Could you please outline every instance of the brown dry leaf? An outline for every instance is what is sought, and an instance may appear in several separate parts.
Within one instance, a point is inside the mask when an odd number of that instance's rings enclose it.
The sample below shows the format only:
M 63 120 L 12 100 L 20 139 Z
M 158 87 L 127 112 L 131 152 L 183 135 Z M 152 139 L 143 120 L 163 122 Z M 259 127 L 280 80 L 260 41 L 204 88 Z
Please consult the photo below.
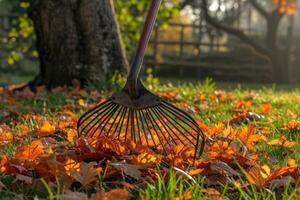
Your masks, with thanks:
M 35 140 L 30 143 L 31 144 L 21 146 L 18 148 L 17 148 L 15 156 L 18 159 L 22 159 L 35 161 L 38 157 L 44 153 L 44 148 L 43 144 L 41 140 Z
M 110 163 L 110 165 L 111 165 L 117 169 L 122 171 L 127 175 L 137 180 L 140 180 L 141 178 L 141 174 L 142 176 L 141 170 L 140 172 L 141 167 L 134 165 L 128 164 L 125 160 L 120 162 Z
M 59 200 L 88 200 L 87 194 L 79 192 L 75 192 L 68 190 L 66 193 L 59 196 Z
M 76 168 L 71 169 L 71 176 L 83 186 L 86 186 L 93 183 L 97 180 L 98 180 L 98 173 L 102 172 L 101 171 L 101 168 L 95 168 L 96 163 L 88 163 L 81 162 L 80 165 L 80 169 Z
M 55 131 L 55 126 L 51 125 L 48 121 L 44 121 L 40 128 L 39 127 L 38 134 L 41 138 L 42 137 L 48 136 L 54 133 Z
M 19 174 L 17 174 L 16 177 L 15 182 L 18 181 L 22 181 L 29 185 L 31 185 L 33 182 L 33 178 L 31 177 Z

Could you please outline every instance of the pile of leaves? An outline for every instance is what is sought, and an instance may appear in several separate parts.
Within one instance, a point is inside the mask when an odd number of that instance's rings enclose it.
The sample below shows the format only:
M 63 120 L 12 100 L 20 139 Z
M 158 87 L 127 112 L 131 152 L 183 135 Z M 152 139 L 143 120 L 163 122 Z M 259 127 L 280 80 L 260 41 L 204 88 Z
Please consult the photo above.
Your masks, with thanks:
M 297 115 L 289 109 L 286 114 L 288 121 L 279 128 L 282 134 L 274 134 L 274 127 L 278 118 L 271 102 L 258 101 L 256 93 L 248 92 L 242 97 L 237 97 L 230 92 L 219 90 L 199 93 L 190 98 L 185 96 L 178 90 L 167 88 L 156 92 L 183 109 L 194 114 L 208 139 L 206 143 L 204 154 L 201 159 L 194 161 L 194 150 L 192 146 L 175 146 L 167 155 L 156 152 L 149 148 L 131 141 L 121 142 L 115 138 L 102 136 L 96 139 L 92 139 L 77 135 L 76 124 L 79 117 L 83 112 L 103 101 L 103 96 L 109 93 L 101 94 L 96 91 L 86 91 L 76 84 L 71 88 L 55 88 L 50 93 L 41 87 L 34 93 L 27 88 L 19 92 L 12 92 L 13 88 L 1 88 L 0 105 L 1 109 L 0 140 L 1 149 L 0 154 L 0 194 L 20 194 L 24 198 L 31 198 L 35 196 L 63 199 L 126 199 L 135 198 L 146 199 L 147 197 L 143 191 L 147 183 L 153 184 L 162 177 L 166 180 L 171 171 L 191 184 L 197 184 L 198 179 L 204 177 L 205 183 L 201 191 L 205 196 L 220 199 L 224 197 L 218 189 L 220 185 L 226 185 L 228 194 L 254 186 L 259 190 L 279 190 L 288 185 L 297 188 L 300 172 L 299 157 L 293 156 L 300 153 L 294 150 L 298 143 L 296 139 L 290 138 L 291 133 L 296 138 L 300 131 L 300 122 Z M 264 150 L 264 148 L 278 148 L 287 159 L 283 165 L 272 154 Z M 224 120 L 213 120 L 212 116 L 204 113 L 225 112 L 229 113 Z M 172 199 L 192 199 L 193 195 L 187 192 L 184 196 L 175 197 Z M 293 103 L 300 103 L 300 97 L 296 96 L 292 98 Z

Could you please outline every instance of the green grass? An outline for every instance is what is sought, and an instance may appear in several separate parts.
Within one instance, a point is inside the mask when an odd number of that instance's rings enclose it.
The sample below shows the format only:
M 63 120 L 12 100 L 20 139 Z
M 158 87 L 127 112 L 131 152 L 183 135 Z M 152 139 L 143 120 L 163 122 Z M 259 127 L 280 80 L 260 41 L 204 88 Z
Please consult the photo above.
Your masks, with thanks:
M 193 116 L 209 126 L 213 126 L 219 122 L 229 123 L 236 104 L 231 101 L 227 101 L 220 103 L 216 106 L 207 101 L 200 102 L 197 98 L 202 95 L 208 96 L 221 88 L 231 93 L 234 98 L 239 100 L 247 98 L 251 95 L 254 96 L 252 111 L 258 113 L 262 102 L 269 102 L 272 106 L 271 112 L 264 115 L 263 119 L 259 121 L 253 121 L 249 123 L 270 129 L 269 139 L 277 138 L 282 134 L 286 136 L 289 140 L 298 142 L 300 141 L 300 133 L 283 130 L 283 126 L 292 119 L 286 112 L 294 113 L 299 121 L 300 113 L 300 103 L 295 101 L 300 99 L 300 91 L 297 87 L 293 88 L 279 87 L 273 86 L 268 87 L 255 85 L 255 86 L 239 84 L 215 84 L 211 81 L 207 80 L 201 84 L 196 82 L 190 83 L 183 82 L 179 83 L 164 82 L 160 86 L 155 80 L 149 79 L 147 84 L 150 89 L 156 92 L 166 91 L 170 91 L 178 93 L 177 100 L 183 101 L 190 105 L 200 104 L 208 106 Z M 195 199 L 209 199 L 214 197 L 203 190 L 206 183 L 205 177 L 200 177 L 196 179 L 196 183 L 190 180 L 186 180 L 172 169 L 168 176 L 160 174 L 158 180 L 154 182 L 148 182 L 140 185 L 134 190 L 132 199 L 136 199 L 140 196 L 144 196 L 147 199 L 169 199 L 186 196 Z M 243 199 L 247 200 L 274 199 L 300 199 L 299 190 L 299 184 L 296 186 L 290 184 L 281 189 L 268 190 L 258 189 L 251 185 L 245 188 L 232 191 L 228 185 L 220 185 L 217 187 L 220 192 L 220 196 L 224 199 Z M 17 111 L 23 113 L 36 113 L 42 116 L 51 116 L 58 111 L 63 109 L 63 105 L 74 104 L 78 98 L 70 98 L 65 94 L 50 94 L 44 97 L 33 100 L 25 99 L 20 102 L 22 105 Z M 294 158 L 300 164 L 300 145 L 299 143 L 292 149 L 284 149 L 280 147 L 272 147 L 264 142 L 259 142 L 256 146 L 258 151 L 267 153 L 273 157 L 274 163 L 268 163 L 271 167 L 276 167 L 285 165 L 288 158 Z M 44 182 L 44 191 L 30 190 L 25 189 L 20 186 L 16 193 L 4 189 L 0 194 L 0 200 L 15 198 L 19 194 L 26 196 L 54 197 L 47 185 Z M 8 144 L 0 150 L 0 155 L 13 155 L 17 145 L 13 144 Z M 21 122 L 32 130 L 37 127 L 37 123 L 33 119 Z M 88 86 L 92 89 L 109 90 L 111 85 L 107 85 L 93 86 Z M 7 176 L 0 176 L 0 180 L 8 186 L 13 180 Z M 13 118 L 6 120 L 1 113 L 0 120 L 8 124 L 14 120 Z M 0 99 L 0 110 L 5 109 L 6 105 L 4 99 Z M 75 110 L 79 116 L 83 111 Z M 85 96 L 86 100 L 90 101 L 89 97 Z M 265 162 L 265 157 L 260 159 Z M 106 184 L 104 181 L 103 185 L 105 188 Z M 114 90 L 119 87 L 113 87 Z

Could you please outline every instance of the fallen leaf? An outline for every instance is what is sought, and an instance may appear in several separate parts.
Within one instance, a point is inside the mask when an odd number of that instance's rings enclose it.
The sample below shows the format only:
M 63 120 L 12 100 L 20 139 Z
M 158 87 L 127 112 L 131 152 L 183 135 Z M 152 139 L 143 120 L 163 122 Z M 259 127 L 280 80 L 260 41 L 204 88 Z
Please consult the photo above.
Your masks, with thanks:
M 43 137 L 53 134 L 55 131 L 55 126 L 51 125 L 48 121 L 44 121 L 40 128 L 39 129 L 39 136 Z

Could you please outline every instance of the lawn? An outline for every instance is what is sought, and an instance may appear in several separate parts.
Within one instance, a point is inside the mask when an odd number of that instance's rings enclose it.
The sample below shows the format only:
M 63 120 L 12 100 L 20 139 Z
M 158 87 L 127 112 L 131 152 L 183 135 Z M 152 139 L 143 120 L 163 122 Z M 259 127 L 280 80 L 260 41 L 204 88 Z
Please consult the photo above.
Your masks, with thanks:
M 241 86 L 216 86 L 210 79 L 200 83 L 187 84 L 189 83 L 175 84 L 164 81 L 160 85 L 159 81 L 149 76 L 146 81 L 147 88 L 192 114 L 210 140 L 207 141 L 204 153 L 201 159 L 193 161 L 193 149 L 188 146 L 176 146 L 167 156 L 130 142 L 122 143 L 113 138 L 100 137 L 94 146 L 85 142 L 87 138 L 77 137 L 76 124 L 79 116 L 111 94 L 110 90 L 118 90 L 125 81 L 121 78 L 97 85 L 90 85 L 82 90 L 75 81 L 73 88 L 56 88 L 50 93 L 43 88 L 38 88 L 37 93 L 33 93 L 27 89 L 12 93 L 9 88 L 0 88 L 0 199 L 150 199 L 172 199 L 177 200 L 200 199 L 300 199 L 300 143 L 300 89 L 281 90 L 274 87 L 256 87 L 252 89 Z

